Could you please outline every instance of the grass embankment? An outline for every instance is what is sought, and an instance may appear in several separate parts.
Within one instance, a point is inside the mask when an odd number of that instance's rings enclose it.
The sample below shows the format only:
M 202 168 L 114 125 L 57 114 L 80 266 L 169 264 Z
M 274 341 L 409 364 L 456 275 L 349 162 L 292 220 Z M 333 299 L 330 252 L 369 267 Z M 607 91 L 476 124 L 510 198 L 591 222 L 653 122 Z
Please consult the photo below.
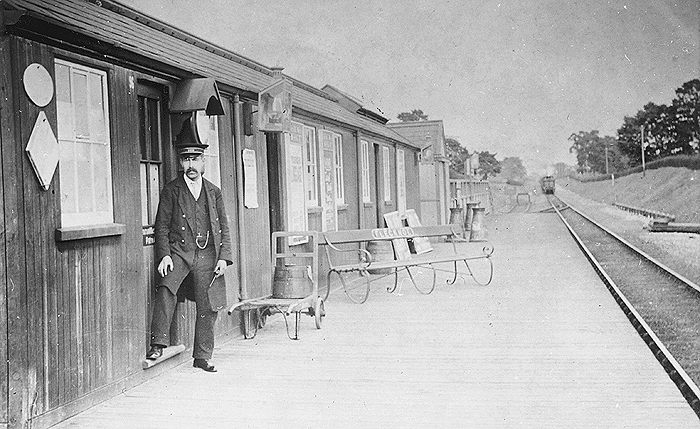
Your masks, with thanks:
M 609 204 L 616 202 L 627 205 L 670 214 L 676 216 L 676 222 L 700 223 L 700 171 L 674 167 L 665 167 L 658 169 L 646 171 L 644 176 L 640 173 L 636 173 L 620 178 L 616 178 L 613 185 L 611 180 L 583 183 L 573 179 L 559 178 L 556 183 L 557 188 L 564 187 L 584 197 Z

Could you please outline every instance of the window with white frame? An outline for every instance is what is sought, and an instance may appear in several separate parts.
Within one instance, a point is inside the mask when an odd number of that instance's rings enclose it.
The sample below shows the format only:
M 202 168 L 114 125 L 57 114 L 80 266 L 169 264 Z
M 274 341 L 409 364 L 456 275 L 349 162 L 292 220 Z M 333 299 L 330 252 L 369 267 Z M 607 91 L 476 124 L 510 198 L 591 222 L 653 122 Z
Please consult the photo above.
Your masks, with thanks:
M 307 205 L 309 207 L 314 207 L 318 206 L 318 197 L 319 193 L 317 175 L 318 175 L 317 158 L 317 149 L 316 128 L 303 125 L 305 177 L 305 185 Z
M 218 116 L 209 116 L 203 111 L 196 111 L 197 130 L 201 143 L 208 145 L 206 150 L 204 159 L 205 163 L 204 172 L 204 177 L 218 187 L 221 187 L 220 157 L 219 144 L 218 121 Z
M 405 170 L 405 151 L 402 149 L 397 149 L 396 161 L 397 198 L 397 208 L 400 214 L 404 214 L 406 210 L 406 193 Z
M 390 149 L 386 146 L 382 146 L 383 170 L 383 187 L 384 201 L 386 202 L 391 201 L 391 183 L 390 176 L 391 178 L 390 169 Z
M 361 140 L 361 162 L 362 172 L 361 170 L 362 178 L 362 199 L 365 204 L 371 202 L 370 182 L 369 151 L 369 144 L 366 140 Z
M 113 207 L 111 154 L 107 83 L 107 74 L 99 70 L 57 59 L 55 63 L 56 96 L 57 108 L 57 126 L 60 155 L 59 159 L 61 219 L 61 227 L 69 227 L 104 224 L 114 222 Z
M 335 167 L 336 193 L 336 198 L 337 204 L 345 204 L 344 179 L 343 161 L 342 146 L 342 135 L 333 133 L 333 135 Z

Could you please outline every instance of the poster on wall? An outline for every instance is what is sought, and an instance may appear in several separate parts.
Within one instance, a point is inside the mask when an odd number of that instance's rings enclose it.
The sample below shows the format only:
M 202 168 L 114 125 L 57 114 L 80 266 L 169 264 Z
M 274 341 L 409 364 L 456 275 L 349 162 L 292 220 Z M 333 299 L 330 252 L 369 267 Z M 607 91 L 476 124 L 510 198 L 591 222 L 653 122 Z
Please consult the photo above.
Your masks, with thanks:
M 295 132 L 296 128 L 302 128 L 296 124 L 292 124 L 292 132 L 284 134 L 285 138 L 285 197 L 287 209 L 287 231 L 304 231 L 308 230 L 307 221 L 306 199 L 304 189 L 303 141 L 301 129 Z M 308 242 L 308 237 L 302 236 L 289 237 L 289 245 L 294 245 Z
M 259 206 L 257 195 L 257 168 L 255 152 L 254 150 L 245 148 L 242 153 L 243 170 L 244 174 L 244 204 L 246 208 L 258 208 Z
M 335 166 L 334 162 L 335 158 L 334 149 L 332 138 L 332 134 L 324 132 L 322 136 L 322 171 L 323 193 L 322 199 L 323 209 L 323 231 L 333 231 L 337 230 L 337 204 L 335 188 Z

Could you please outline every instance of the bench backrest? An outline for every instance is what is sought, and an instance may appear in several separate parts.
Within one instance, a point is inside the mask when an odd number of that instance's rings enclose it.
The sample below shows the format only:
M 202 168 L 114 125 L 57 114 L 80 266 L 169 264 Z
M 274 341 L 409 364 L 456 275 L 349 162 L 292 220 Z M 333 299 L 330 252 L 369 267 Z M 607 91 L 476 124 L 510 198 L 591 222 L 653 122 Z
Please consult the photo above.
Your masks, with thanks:
M 320 234 L 319 245 L 323 245 L 329 242 L 333 244 L 339 244 L 400 239 L 409 239 L 419 237 L 454 236 L 462 233 L 462 227 L 457 224 L 450 224 L 446 225 L 392 228 L 363 229 L 355 230 L 329 231 Z

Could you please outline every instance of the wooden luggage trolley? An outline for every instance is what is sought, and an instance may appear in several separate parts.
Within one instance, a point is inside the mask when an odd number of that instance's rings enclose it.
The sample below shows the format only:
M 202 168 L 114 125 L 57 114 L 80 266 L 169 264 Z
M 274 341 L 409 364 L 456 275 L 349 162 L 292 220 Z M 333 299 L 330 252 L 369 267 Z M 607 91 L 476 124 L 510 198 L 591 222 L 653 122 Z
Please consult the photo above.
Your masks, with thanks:
M 318 289 L 318 233 L 314 231 L 281 231 L 272 233 L 271 243 L 272 261 L 272 294 L 261 297 L 243 300 L 230 307 L 227 314 L 231 315 L 236 310 L 243 311 L 244 336 L 247 340 L 256 336 L 257 330 L 265 325 L 266 319 L 271 314 L 279 313 L 284 316 L 287 327 L 287 333 L 290 339 L 298 340 L 300 313 L 314 317 L 316 329 L 321 329 L 322 319 L 325 315 L 324 299 L 319 296 Z M 295 317 L 294 336 L 289 335 L 287 319 L 293 313 Z M 289 245 L 293 239 L 296 245 Z
M 348 297 L 354 302 L 360 304 L 367 300 L 373 278 L 377 280 L 390 275 L 394 275 L 394 284 L 386 289 L 391 293 L 397 289 L 399 271 L 405 271 L 414 287 L 422 294 L 430 294 L 436 286 L 436 271 L 447 271 L 454 277 L 446 283 L 454 285 L 458 276 L 458 263 L 463 261 L 470 275 L 478 285 L 489 285 L 493 277 L 493 264 L 491 258 L 494 248 L 492 244 L 486 241 L 466 241 L 461 238 L 462 226 L 455 224 L 448 225 L 369 229 L 325 232 L 320 243 L 325 246 L 329 264 L 328 280 L 320 294 L 325 301 L 330 293 L 331 277 L 334 273 L 339 279 Z M 370 252 L 360 247 L 341 248 L 340 245 L 367 243 L 371 241 L 391 241 L 394 248 L 394 253 L 390 260 L 375 260 Z M 428 240 L 429 237 L 445 237 L 452 245 L 452 252 L 445 254 L 429 254 L 433 250 Z M 487 272 L 483 280 L 477 278 L 469 262 L 481 259 L 485 261 Z M 432 282 L 425 284 L 415 279 L 417 269 L 422 268 L 432 271 Z M 359 255 L 353 263 L 335 261 L 344 252 L 353 252 Z M 424 250 L 412 255 L 406 242 L 411 239 L 415 247 L 416 243 L 423 243 Z M 437 268 L 435 264 L 453 263 L 453 268 L 449 270 Z M 462 243 L 457 247 L 456 242 Z

